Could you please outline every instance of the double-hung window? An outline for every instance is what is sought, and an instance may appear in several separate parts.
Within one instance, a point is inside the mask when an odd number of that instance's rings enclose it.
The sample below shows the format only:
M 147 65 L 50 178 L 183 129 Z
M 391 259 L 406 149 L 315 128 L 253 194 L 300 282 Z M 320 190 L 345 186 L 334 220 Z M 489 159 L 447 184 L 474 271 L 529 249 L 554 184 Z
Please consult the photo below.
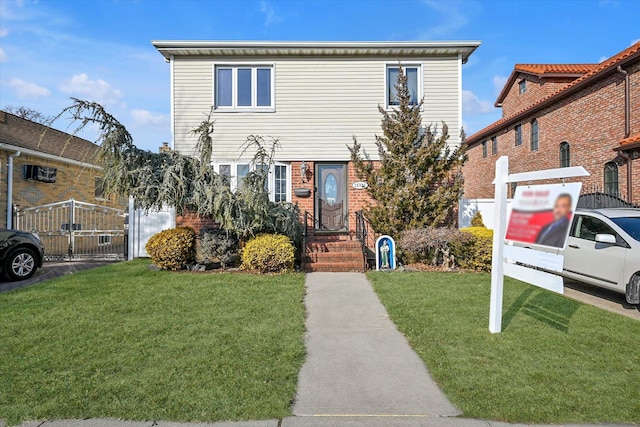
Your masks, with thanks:
M 422 97 L 421 90 L 422 90 L 421 79 L 421 67 L 417 65 L 403 65 L 402 68 L 404 73 L 407 78 L 407 83 L 410 99 L 410 103 L 413 105 L 417 105 Z M 396 87 L 399 71 L 399 66 L 395 65 L 387 65 L 386 70 L 386 102 L 388 107 L 399 105 L 399 102 Z
M 515 146 L 520 146 L 522 143 L 522 126 L 519 124 L 514 127 L 515 137 Z
M 538 123 L 537 119 L 533 119 L 530 123 L 530 150 L 533 151 L 537 151 L 539 147 L 539 134 Z
M 272 201 L 279 202 L 286 202 L 291 200 L 291 193 L 290 189 L 291 179 L 291 168 L 289 163 L 276 162 L 269 168 L 265 165 L 254 165 L 247 162 L 237 161 L 239 162 L 220 162 L 214 164 L 214 170 L 219 174 L 225 177 L 232 191 L 235 191 L 242 188 L 246 177 L 250 171 L 261 170 L 266 174 L 265 189 L 269 192 L 269 196 Z
M 214 70 L 214 102 L 216 110 L 269 110 L 274 108 L 273 89 L 274 82 L 272 65 L 215 65 Z

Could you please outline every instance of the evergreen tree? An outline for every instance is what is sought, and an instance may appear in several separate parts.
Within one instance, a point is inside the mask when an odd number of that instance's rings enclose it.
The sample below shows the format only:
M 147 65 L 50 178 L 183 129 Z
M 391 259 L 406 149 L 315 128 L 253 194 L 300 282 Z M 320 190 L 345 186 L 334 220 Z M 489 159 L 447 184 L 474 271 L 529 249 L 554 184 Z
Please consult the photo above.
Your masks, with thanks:
M 436 126 L 423 127 L 421 113 L 423 101 L 412 105 L 406 76 L 400 66 L 395 86 L 399 105 L 388 111 L 380 106 L 382 134 L 375 137 L 380 159 L 379 165 L 374 165 L 355 137 L 352 145 L 349 149 L 358 176 L 368 183 L 368 193 L 374 201 L 366 207 L 365 213 L 376 232 L 395 235 L 405 230 L 433 226 L 452 226 L 455 222 L 458 202 L 463 190 L 462 165 L 466 159 L 463 130 L 461 134 L 462 146 L 452 151 L 446 144 L 449 137 L 447 125 L 443 122 L 440 129 Z

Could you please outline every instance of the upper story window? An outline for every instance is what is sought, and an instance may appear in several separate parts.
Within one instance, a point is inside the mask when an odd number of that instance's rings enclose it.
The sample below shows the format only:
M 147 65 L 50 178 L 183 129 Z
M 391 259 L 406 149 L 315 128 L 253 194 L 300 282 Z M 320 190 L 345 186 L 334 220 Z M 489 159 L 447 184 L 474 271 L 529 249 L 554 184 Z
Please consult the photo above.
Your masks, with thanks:
M 491 140 L 492 150 L 492 155 L 497 155 L 498 151 L 498 144 L 497 137 L 493 136 Z
M 273 66 L 269 65 L 216 65 L 214 71 L 214 94 L 215 108 L 220 110 L 231 109 L 273 109 L 274 104 L 273 93 L 273 87 L 274 83 L 273 74 Z
M 524 94 L 526 91 L 526 80 L 522 79 L 518 84 L 519 94 Z
M 559 146 L 559 153 L 560 167 L 569 167 L 570 165 L 570 147 L 569 143 L 565 141 L 566 142 L 562 142 Z
M 530 147 L 531 151 L 537 151 L 539 147 L 538 123 L 537 119 L 533 119 L 530 124 L 531 126 L 530 143 Z
M 403 71 L 407 77 L 407 83 L 412 105 L 416 105 L 420 102 L 421 96 L 420 74 L 421 68 L 417 65 L 402 65 Z M 387 106 L 392 106 L 399 105 L 396 88 L 395 88 L 400 67 L 388 65 L 386 71 L 386 98 Z
M 617 164 L 614 162 L 607 162 L 604 167 L 604 190 L 606 194 L 617 196 L 619 195 L 618 170 Z
M 487 141 L 483 141 L 482 144 L 482 157 L 485 158 L 487 157 Z
M 514 129 L 515 135 L 515 146 L 520 146 L 522 143 L 522 127 L 519 123 L 518 125 L 516 125 Z

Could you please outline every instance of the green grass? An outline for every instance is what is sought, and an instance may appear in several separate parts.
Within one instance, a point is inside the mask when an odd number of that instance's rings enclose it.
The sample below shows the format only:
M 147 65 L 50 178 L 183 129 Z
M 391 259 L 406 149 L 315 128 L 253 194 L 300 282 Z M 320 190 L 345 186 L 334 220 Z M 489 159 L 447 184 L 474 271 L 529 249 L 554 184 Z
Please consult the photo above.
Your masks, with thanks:
M 280 418 L 290 414 L 290 404 L 296 389 L 298 372 L 304 360 L 304 276 L 299 274 L 268 276 L 237 274 L 195 274 L 148 271 L 146 261 L 134 261 L 83 272 L 24 289 L 0 294 L 0 417 L 13 424 L 26 420 L 103 417 L 137 420 L 205 421 Z
M 595 308 L 511 279 L 505 281 L 503 321 L 503 333 L 491 334 L 488 330 L 490 279 L 488 274 L 462 273 L 369 273 L 376 291 L 398 328 L 403 332 L 448 396 L 463 412 L 465 417 L 528 423 L 604 422 L 640 423 L 640 322 Z

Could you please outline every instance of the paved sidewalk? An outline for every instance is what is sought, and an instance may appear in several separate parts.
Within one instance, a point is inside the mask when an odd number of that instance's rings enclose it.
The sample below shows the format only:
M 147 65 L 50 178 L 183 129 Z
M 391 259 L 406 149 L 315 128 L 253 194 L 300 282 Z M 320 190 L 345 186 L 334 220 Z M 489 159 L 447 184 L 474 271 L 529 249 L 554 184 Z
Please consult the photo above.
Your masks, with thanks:
M 305 300 L 307 311 L 307 359 L 299 374 L 298 389 L 293 411 L 295 416 L 324 415 L 388 415 L 441 417 L 462 415 L 460 411 L 452 404 L 431 378 L 424 364 L 392 322 L 364 274 L 358 273 L 311 273 L 306 276 L 307 293 Z

